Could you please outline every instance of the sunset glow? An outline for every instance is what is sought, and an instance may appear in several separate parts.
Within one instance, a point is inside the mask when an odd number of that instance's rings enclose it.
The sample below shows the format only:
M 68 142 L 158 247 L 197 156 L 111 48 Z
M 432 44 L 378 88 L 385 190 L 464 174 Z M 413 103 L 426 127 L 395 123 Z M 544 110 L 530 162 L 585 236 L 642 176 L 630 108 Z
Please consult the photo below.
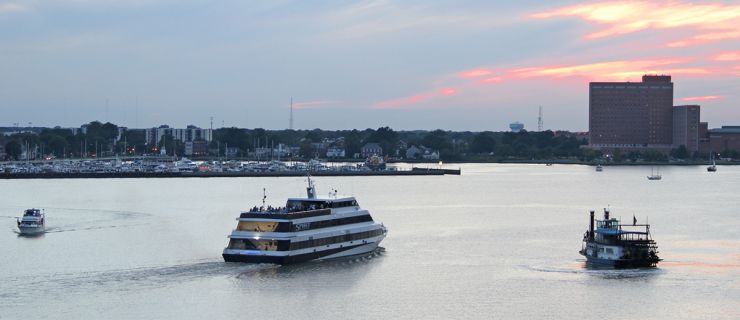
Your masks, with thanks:
M 392 109 L 413 107 L 428 102 L 436 98 L 448 97 L 457 95 L 459 91 L 455 88 L 447 87 L 430 92 L 422 93 L 401 98 L 381 101 L 372 105 L 372 108 L 377 109 Z
M 726 52 L 719 54 L 715 56 L 714 60 L 719 61 L 740 61 L 740 51 L 737 51 L 733 52 Z
M 465 71 L 458 73 L 459 77 L 466 78 L 473 78 L 491 75 L 492 73 L 491 71 L 483 69 L 477 69 L 473 70 Z
M 339 102 L 335 101 L 307 101 L 305 102 L 301 102 L 293 103 L 293 108 L 296 109 L 312 109 L 326 107 L 333 105 Z
M 679 100 L 684 101 L 708 101 L 721 99 L 721 96 L 711 95 L 709 96 L 704 96 L 688 97 L 682 98 Z
M 531 18 L 544 19 L 572 16 L 604 26 L 601 30 L 587 34 L 584 39 L 596 39 L 627 34 L 649 29 L 664 29 L 684 27 L 703 29 L 710 27 L 714 30 L 737 32 L 740 25 L 740 5 L 708 4 L 694 4 L 678 1 L 615 1 L 611 2 L 601 2 L 568 6 L 549 11 L 532 14 Z
M 544 77 L 560 78 L 567 77 L 583 77 L 595 80 L 599 79 L 604 81 L 638 79 L 641 75 L 649 73 L 654 74 L 691 75 L 710 73 L 709 69 L 694 67 L 678 67 L 674 65 L 685 63 L 689 61 L 688 59 L 669 58 L 667 59 L 631 60 L 625 60 L 573 65 L 534 67 L 515 69 L 510 71 L 512 75 L 517 78 Z

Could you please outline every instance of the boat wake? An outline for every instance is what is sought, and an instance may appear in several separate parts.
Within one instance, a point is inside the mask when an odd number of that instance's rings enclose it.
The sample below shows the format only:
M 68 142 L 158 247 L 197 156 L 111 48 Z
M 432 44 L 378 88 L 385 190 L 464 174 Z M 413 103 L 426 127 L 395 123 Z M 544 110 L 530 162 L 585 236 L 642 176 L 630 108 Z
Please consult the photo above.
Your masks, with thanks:
M 383 257 L 386 248 L 378 247 L 374 251 L 360 255 L 344 257 L 327 260 L 315 260 L 292 265 L 258 264 L 261 266 L 265 266 L 265 268 L 257 269 L 257 268 L 244 271 L 235 277 L 239 279 L 250 279 L 255 277 L 262 279 L 281 277 L 289 277 L 301 274 L 316 272 L 335 272 L 341 270 L 345 271 L 354 267 L 359 267 L 364 266 L 377 259 Z
M 211 277 L 235 277 L 242 273 L 252 270 L 263 269 L 267 265 L 241 264 L 235 264 L 225 263 L 221 260 L 208 259 L 167 266 L 157 266 L 99 271 L 47 274 L 0 279 L 2 283 L 0 293 L 0 300 L 29 298 L 35 292 L 43 291 L 49 294 L 62 293 L 89 292 L 92 287 L 113 287 L 117 290 L 126 291 L 153 288 L 161 288 L 171 284 L 198 280 Z
M 573 274 L 581 274 L 597 276 L 607 279 L 621 279 L 642 278 L 652 276 L 666 272 L 659 268 L 645 268 L 625 269 L 599 268 L 588 266 L 585 260 L 580 260 L 569 265 L 557 266 L 519 265 L 519 268 L 535 272 L 550 273 Z

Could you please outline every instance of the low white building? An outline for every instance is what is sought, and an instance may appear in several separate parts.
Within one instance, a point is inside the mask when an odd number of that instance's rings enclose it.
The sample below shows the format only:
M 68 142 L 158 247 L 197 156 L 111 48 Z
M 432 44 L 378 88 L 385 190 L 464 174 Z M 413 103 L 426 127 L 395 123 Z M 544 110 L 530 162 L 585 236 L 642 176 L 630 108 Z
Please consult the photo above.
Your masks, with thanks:
M 345 149 L 341 148 L 328 148 L 327 152 L 326 154 L 327 158 L 345 158 Z

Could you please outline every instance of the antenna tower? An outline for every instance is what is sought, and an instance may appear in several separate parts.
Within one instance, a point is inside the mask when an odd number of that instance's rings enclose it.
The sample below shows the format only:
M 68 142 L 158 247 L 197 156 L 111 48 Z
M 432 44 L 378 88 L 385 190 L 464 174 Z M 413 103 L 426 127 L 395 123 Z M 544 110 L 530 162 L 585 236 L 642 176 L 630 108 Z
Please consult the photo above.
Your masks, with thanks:
M 293 111 L 293 99 L 291 96 L 290 101 L 290 112 L 289 125 L 289 129 L 292 130 L 294 129 Z
M 543 117 L 542 106 L 539 106 L 538 126 L 538 131 L 543 131 Z

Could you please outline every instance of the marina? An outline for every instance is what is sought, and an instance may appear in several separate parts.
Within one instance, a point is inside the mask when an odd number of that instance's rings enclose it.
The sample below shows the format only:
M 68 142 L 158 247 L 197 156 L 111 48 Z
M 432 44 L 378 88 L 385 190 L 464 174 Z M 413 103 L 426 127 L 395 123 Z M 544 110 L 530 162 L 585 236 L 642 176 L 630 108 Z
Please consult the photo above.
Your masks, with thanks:
M 11 162 L 0 164 L 0 179 L 79 178 L 183 178 L 194 177 L 198 178 L 215 177 L 280 177 L 303 176 L 308 172 L 316 176 L 408 176 L 431 175 L 460 175 L 461 169 L 446 169 L 436 165 L 427 164 L 423 167 L 404 164 L 384 165 L 380 168 L 376 166 L 368 166 L 362 163 L 331 163 L 314 160 L 306 162 L 268 161 L 264 162 L 252 161 L 192 161 L 186 158 L 175 159 L 169 158 L 145 158 L 123 161 L 119 159 L 95 160 L 68 160 L 25 162 Z

